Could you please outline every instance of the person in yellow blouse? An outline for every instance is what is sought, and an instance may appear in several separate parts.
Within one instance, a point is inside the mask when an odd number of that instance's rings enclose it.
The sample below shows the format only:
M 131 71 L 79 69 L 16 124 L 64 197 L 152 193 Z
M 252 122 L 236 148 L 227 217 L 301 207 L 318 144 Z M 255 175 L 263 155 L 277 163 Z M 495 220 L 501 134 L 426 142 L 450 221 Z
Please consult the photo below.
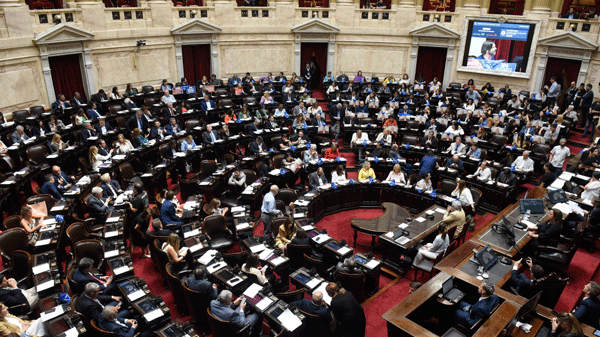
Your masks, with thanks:
M 285 252 L 287 245 L 296 235 L 297 229 L 295 224 L 289 216 L 279 228 L 279 232 L 275 240 L 276 246 L 280 249 Z
M 370 162 L 366 161 L 362 164 L 362 169 L 359 171 L 358 178 L 359 181 L 368 180 L 369 177 L 376 179 L 376 177 L 374 171 L 371 167 Z
M 8 307 L 4 303 L 0 302 L 0 336 L 7 336 L 12 333 L 24 336 L 34 337 L 47 335 L 46 334 L 41 318 L 40 318 L 35 321 L 26 321 L 19 318 L 13 315 L 8 312 Z

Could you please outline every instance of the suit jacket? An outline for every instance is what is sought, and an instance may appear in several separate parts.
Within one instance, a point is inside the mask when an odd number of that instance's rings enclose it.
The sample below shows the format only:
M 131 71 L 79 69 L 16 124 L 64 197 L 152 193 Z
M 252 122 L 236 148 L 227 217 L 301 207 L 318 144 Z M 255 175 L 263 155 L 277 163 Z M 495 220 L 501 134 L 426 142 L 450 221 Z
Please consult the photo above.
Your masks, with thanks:
M 54 183 L 48 182 L 46 182 L 42 185 L 41 190 L 42 194 L 49 194 L 53 197 L 55 201 L 59 201 L 62 197 L 61 193 L 59 192 Z
M 97 119 L 101 117 L 102 117 L 97 110 L 89 109 L 88 108 L 87 112 L 90 118 L 93 119 Z
M 590 298 L 585 299 L 581 301 L 574 314 L 581 323 L 589 325 L 599 330 L 600 316 L 600 300 L 598 297 Z
M 0 288 L 0 301 L 4 303 L 6 306 L 10 307 L 23 304 L 27 305 L 27 311 L 29 311 L 29 304 L 26 297 L 25 297 L 20 289 L 13 289 L 8 287 L 6 288 Z
M 97 323 L 101 315 L 103 309 L 103 305 L 105 305 L 112 302 L 112 297 L 107 295 L 98 295 L 96 299 L 101 303 L 99 303 L 90 298 L 86 295 L 82 294 L 79 298 L 77 302 L 77 311 L 81 312 L 87 320 L 95 320 Z
M 438 144 L 437 138 L 433 137 L 430 139 L 426 137 L 423 137 L 421 142 L 421 146 L 425 147 L 436 148 L 437 148 Z M 430 144 L 427 144 L 427 141 L 430 141 Z
M 338 112 L 337 108 L 333 107 L 331 108 L 330 109 L 330 118 L 333 124 L 335 124 L 336 120 L 336 119 L 334 118 L 338 116 Z M 345 116 L 345 109 L 342 107 L 339 111 L 340 119 L 340 123 L 344 120 Z
M 102 128 L 98 125 L 100 124 L 96 124 L 95 126 L 94 124 L 94 129 L 95 129 L 97 134 L 100 135 L 102 135 Z M 104 127 L 105 125 L 106 132 L 112 131 L 113 129 L 109 123 L 105 123 Z
M 259 131 L 258 127 L 254 124 L 256 123 L 250 123 L 247 127 L 247 133 L 251 135 L 253 135 L 254 132 Z
M 265 123 L 265 129 L 275 129 L 277 126 L 275 121 L 272 122 L 268 120 Z
M 12 144 L 18 143 L 21 141 L 21 137 L 16 131 L 12 133 L 11 138 Z M 28 140 L 29 138 L 23 131 L 22 137 L 24 140 Z
M 235 324 L 238 329 L 242 328 L 249 323 L 244 313 L 244 311 L 239 308 L 233 309 L 233 304 L 229 306 L 222 305 L 218 300 L 212 300 L 210 303 L 210 310 L 212 314 L 216 317 L 225 321 L 231 322 Z
M 495 307 L 499 303 L 499 299 L 497 295 L 492 294 L 488 297 L 484 299 L 480 300 L 476 303 L 470 306 L 469 310 L 463 318 L 465 322 L 468 326 L 471 326 L 481 319 L 488 316 Z M 458 319 L 459 323 L 461 323 L 460 320 L 462 319 Z
M 249 149 L 252 154 L 257 154 L 261 152 L 258 142 L 255 141 L 251 143 Z M 266 146 L 263 142 L 262 145 L 262 151 L 266 151 Z
M 103 330 L 109 331 L 115 333 L 119 337 L 133 337 L 135 334 L 135 329 L 129 323 L 125 323 L 125 318 L 117 318 L 118 321 L 125 325 L 125 326 L 119 324 L 111 321 L 107 321 L 100 317 L 98 321 L 99 328 Z
M 106 288 L 105 284 L 101 282 L 97 279 L 93 277 L 89 274 L 82 272 L 78 269 L 76 269 L 75 274 L 74 272 L 73 279 L 74 283 L 78 285 L 83 288 L 84 288 L 86 284 L 91 282 L 92 283 L 98 284 L 100 288 L 100 291 L 102 291 Z
M 162 112 L 163 113 L 163 117 L 168 121 L 177 114 L 177 111 L 175 109 L 169 110 L 169 108 L 167 107 L 165 107 Z
M 138 128 L 138 124 L 137 117 L 135 114 L 128 119 L 126 126 L 129 132 L 131 132 L 136 128 Z M 142 133 L 145 133 L 145 130 L 147 130 L 149 126 L 147 120 L 147 119 L 142 116 L 140 118 L 142 126 Z
M 55 111 L 60 109 L 61 110 L 64 108 L 60 107 L 61 102 L 58 100 L 53 103 L 52 104 L 52 110 L 56 110 Z M 72 105 L 67 101 L 65 99 L 64 103 L 64 107 L 69 107 Z
M 174 224 L 180 227 L 183 223 L 180 219 L 176 214 L 176 211 L 175 204 L 168 200 L 165 200 L 162 205 L 160 211 L 160 218 L 164 226 L 165 225 L 170 224 Z
M 80 105 L 81 104 L 86 104 L 81 99 L 77 100 L 74 96 L 70 101 L 70 105 L 74 108 L 78 108 Z
M 299 309 L 307 313 L 315 315 L 320 318 L 323 325 L 327 325 L 331 322 L 332 318 L 329 308 L 326 306 L 319 306 L 310 301 L 306 299 L 301 300 L 293 302 L 289 304 L 296 306 Z
M 38 137 L 41 135 L 41 129 L 43 129 L 45 133 L 46 134 L 50 132 L 45 126 L 39 127 L 41 126 L 35 126 L 34 128 L 33 126 L 32 132 L 33 136 Z
M 81 130 L 81 138 L 82 142 L 87 143 L 88 139 L 88 138 L 97 136 L 97 133 L 95 129 L 94 128 L 88 129 L 85 128 Z
M 446 161 L 444 166 L 448 168 L 454 168 L 458 170 L 459 172 L 460 173 L 464 171 L 464 166 L 463 162 L 459 159 L 456 166 L 458 167 L 452 167 L 453 162 L 452 158 L 448 158 Z
M 350 292 L 347 292 L 343 294 L 338 294 L 331 300 L 330 309 L 334 316 L 341 324 L 339 327 L 341 330 L 341 336 L 348 337 L 365 337 L 366 321 L 365 314 L 363 308 Z
M 218 290 L 212 287 L 212 283 L 205 279 L 201 280 L 197 280 L 194 275 L 190 275 L 185 281 L 188 287 L 192 290 L 199 292 L 203 294 L 212 300 L 216 299 L 218 295 Z
M 65 172 L 61 171 L 61 175 L 59 176 L 58 176 L 55 174 L 53 174 L 55 181 L 54 185 L 55 185 L 57 189 L 65 189 L 64 185 L 65 186 L 68 184 L 73 184 L 73 181 Z M 62 185 L 59 184 L 58 180 L 59 180 L 62 179 L 64 180 Z
M 111 211 L 112 211 L 112 207 L 109 206 L 104 204 L 104 200 L 97 199 L 96 197 L 92 196 L 89 201 L 89 206 L 91 210 L 90 212 L 90 216 L 95 217 L 99 217 L 101 218 L 105 216 Z
M 496 180 L 501 183 L 507 184 L 510 186 L 515 186 L 516 180 L 517 180 L 515 175 L 511 173 L 510 172 L 507 176 L 504 172 L 501 172 Z
M 200 110 L 204 111 L 204 112 L 208 111 L 208 109 L 207 104 L 205 100 L 202 100 L 200 103 Z M 212 109 L 216 108 L 214 101 L 210 100 L 209 101 Z
M 319 177 L 317 174 L 317 172 L 314 172 L 309 175 L 309 186 L 311 190 L 317 189 L 320 185 L 319 181 Z M 329 182 L 328 181 L 325 174 L 323 174 L 321 178 L 321 179 L 323 182 L 323 184 L 327 184 Z
M 150 139 L 161 139 L 160 135 L 159 134 L 158 128 L 155 127 L 151 129 L 150 135 Z M 167 134 L 166 130 L 162 127 L 159 128 L 163 130 L 162 136 L 163 135 L 164 138 Z
M 170 124 L 166 126 L 165 129 L 169 135 L 171 135 L 175 133 L 173 126 Z M 182 130 L 178 124 L 177 122 L 176 124 L 178 132 Z
M 110 189 L 108 184 L 102 183 L 101 183 L 100 187 L 102 188 L 103 192 L 102 197 L 105 198 L 111 197 L 116 198 L 118 194 L 118 190 L 121 190 L 120 186 L 117 181 L 113 180 L 111 180 L 109 184 L 111 185 L 117 195 L 113 195 L 111 190 Z
M 347 75 L 339 75 L 337 78 L 337 82 L 349 82 L 349 79 Z
M 210 133 L 211 133 L 214 135 L 215 139 L 215 140 L 219 140 L 219 138 L 218 134 L 216 130 L 212 130 L 209 134 L 208 130 L 203 133 L 203 141 L 208 144 L 212 144 L 213 142 Z
M 106 147 L 107 148 L 98 147 L 98 153 L 103 156 L 108 156 L 110 153 L 110 148 Z

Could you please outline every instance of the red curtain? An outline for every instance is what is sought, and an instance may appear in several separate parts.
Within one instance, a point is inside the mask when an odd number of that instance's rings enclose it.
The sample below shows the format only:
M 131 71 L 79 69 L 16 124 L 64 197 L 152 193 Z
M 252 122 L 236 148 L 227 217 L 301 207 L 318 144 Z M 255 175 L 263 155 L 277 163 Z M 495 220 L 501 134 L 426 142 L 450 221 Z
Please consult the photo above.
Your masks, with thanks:
M 569 8 L 570 8 L 573 1 L 574 0 L 563 0 L 563 4 L 561 13 L 560 17 L 561 16 L 568 12 Z
M 515 0 L 509 5 L 505 7 L 504 5 L 500 5 L 500 0 L 491 0 L 490 5 L 488 12 L 490 14 L 504 14 L 504 10 L 506 9 L 506 14 L 511 15 L 522 15 L 524 10 L 524 0 Z
M 375 0 L 360 0 L 360 8 L 364 8 L 365 5 L 367 1 L 370 1 L 373 8 L 375 8 L 375 4 L 378 2 Z M 386 4 L 385 10 L 386 9 L 390 9 L 391 7 L 391 0 L 384 0 L 383 3 Z
M 182 53 L 184 70 L 184 74 L 187 80 L 190 84 L 202 79 L 202 76 L 206 76 L 210 78 L 210 44 L 204 44 L 202 45 L 190 45 L 182 46 Z
M 443 82 L 447 51 L 447 48 L 423 47 L 419 47 L 418 54 L 416 72 L 416 78 L 422 74 L 427 82 L 432 81 L 434 77 L 437 77 L 440 82 Z
M 577 60 L 562 59 L 558 58 L 549 57 L 546 66 L 543 85 L 550 85 L 550 79 L 553 75 L 557 78 L 557 82 L 561 85 L 561 89 L 565 90 L 572 81 L 576 81 L 578 77 L 581 64 L 581 61 Z
M 51 57 L 49 58 L 49 62 L 54 89 L 56 95 L 64 94 L 67 99 L 73 98 L 75 92 L 79 92 L 83 98 L 87 97 L 84 89 L 80 64 L 80 57 L 79 53 L 74 55 L 70 55 Z M 50 101 L 54 101 L 57 97 L 49 97 Z
M 438 11 L 454 12 L 455 10 L 455 6 L 456 0 L 445 0 L 447 1 L 439 0 L 424 0 L 423 3 L 423 8 L 422 6 L 423 11 L 436 11 L 436 7 Z
M 301 43 L 301 69 L 305 68 L 306 63 L 312 61 L 315 65 L 315 70 L 313 80 L 313 84 L 312 88 L 315 89 L 319 85 L 326 74 L 327 64 L 327 53 L 328 43 Z M 301 76 L 301 73 L 296 75 Z
M 500 39 L 488 39 L 496 44 L 497 50 L 495 60 L 505 60 L 510 63 L 516 57 L 520 56 L 524 56 L 526 41 L 515 41 Z

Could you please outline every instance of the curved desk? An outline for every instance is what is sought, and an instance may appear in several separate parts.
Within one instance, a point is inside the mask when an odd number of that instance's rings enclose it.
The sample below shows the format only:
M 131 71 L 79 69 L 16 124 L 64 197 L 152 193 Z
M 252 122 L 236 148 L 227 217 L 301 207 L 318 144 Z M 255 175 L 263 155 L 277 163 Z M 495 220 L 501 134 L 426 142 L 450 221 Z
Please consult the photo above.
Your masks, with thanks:
M 351 220 L 351 226 L 354 231 L 354 240 L 353 244 L 356 248 L 357 242 L 356 244 L 358 232 L 364 233 L 372 236 L 371 249 L 374 251 L 377 237 L 398 227 L 397 226 L 406 221 L 406 219 L 411 217 L 410 213 L 404 208 L 394 203 L 389 202 L 385 202 L 381 205 L 385 208 L 384 214 L 376 218 L 370 219 L 365 219 L 355 218 Z

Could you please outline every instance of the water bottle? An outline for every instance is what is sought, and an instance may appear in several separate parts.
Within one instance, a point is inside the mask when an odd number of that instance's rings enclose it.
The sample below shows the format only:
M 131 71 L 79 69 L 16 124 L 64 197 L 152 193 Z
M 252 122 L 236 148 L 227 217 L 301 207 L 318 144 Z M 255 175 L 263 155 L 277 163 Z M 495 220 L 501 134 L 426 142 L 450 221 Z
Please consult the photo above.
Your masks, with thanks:
M 529 221 L 530 215 L 531 215 L 531 211 L 529 210 L 527 210 L 525 214 L 525 220 Z

